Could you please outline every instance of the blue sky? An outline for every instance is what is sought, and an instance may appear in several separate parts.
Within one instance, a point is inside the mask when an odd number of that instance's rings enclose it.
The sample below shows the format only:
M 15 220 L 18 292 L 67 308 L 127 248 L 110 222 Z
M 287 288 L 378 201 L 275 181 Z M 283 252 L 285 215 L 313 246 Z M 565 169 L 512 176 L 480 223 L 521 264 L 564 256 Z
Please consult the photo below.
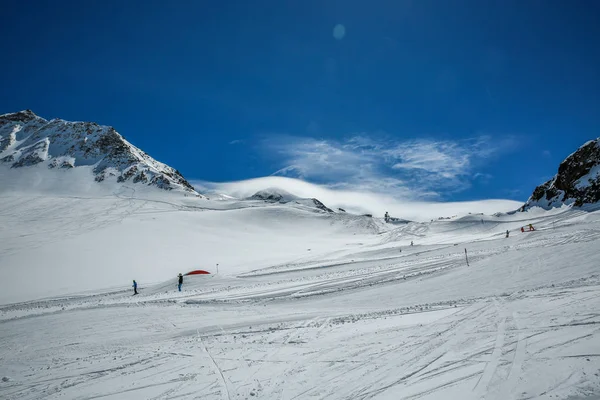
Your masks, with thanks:
M 490 198 L 526 199 L 536 185 L 554 174 L 561 160 L 586 141 L 600 136 L 600 3 L 593 1 L 428 1 L 424 0 L 356 1 L 303 0 L 299 1 L 58 1 L 21 2 L 3 1 L 2 44 L 0 114 L 28 108 L 46 118 L 93 121 L 113 126 L 129 140 L 155 158 L 179 169 L 188 179 L 223 182 L 266 176 L 276 173 L 343 189 L 381 191 L 391 195 L 443 200 L 468 200 Z

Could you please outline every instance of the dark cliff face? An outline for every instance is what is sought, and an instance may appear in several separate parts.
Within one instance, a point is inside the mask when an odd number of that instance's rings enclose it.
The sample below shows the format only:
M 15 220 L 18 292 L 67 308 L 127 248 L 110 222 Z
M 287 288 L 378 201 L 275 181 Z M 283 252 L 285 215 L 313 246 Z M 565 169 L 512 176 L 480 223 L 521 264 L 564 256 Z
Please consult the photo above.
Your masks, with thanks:
M 72 122 L 56 119 L 48 121 L 36 115 L 30 110 L 10 114 L 0 115 L 0 164 L 4 164 L 12 168 L 21 168 L 42 164 L 51 169 L 66 170 L 83 166 L 93 166 L 93 179 L 98 182 L 114 178 L 118 182 L 128 182 L 153 186 L 166 190 L 180 190 L 193 194 L 197 194 L 194 189 L 178 171 L 169 166 L 159 162 L 128 142 L 112 127 L 102 126 L 92 122 Z
M 561 163 L 554 178 L 537 187 L 523 208 L 535 206 L 550 208 L 566 204 L 582 205 L 600 202 L 600 138 L 585 144 Z

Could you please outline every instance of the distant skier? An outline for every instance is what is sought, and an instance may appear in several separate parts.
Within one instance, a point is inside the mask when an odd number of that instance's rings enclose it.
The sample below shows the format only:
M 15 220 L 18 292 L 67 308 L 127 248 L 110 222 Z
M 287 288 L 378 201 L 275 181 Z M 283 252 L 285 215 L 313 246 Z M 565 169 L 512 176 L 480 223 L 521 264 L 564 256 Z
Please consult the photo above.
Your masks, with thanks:
M 507 230 L 506 233 L 506 238 L 509 238 L 509 230 Z
M 413 242 L 412 240 L 410 245 L 413 246 L 414 243 Z
M 137 295 L 138 294 L 137 289 L 137 283 L 134 279 L 133 281 L 133 285 L 132 286 L 134 289 L 134 295 Z
M 524 227 L 521 227 L 521 231 L 523 234 L 524 230 Z
M 529 231 L 535 231 L 535 230 L 532 224 L 529 224 Z
M 178 291 L 181 292 L 181 290 L 183 282 L 183 276 L 180 272 L 179 274 L 178 277 Z

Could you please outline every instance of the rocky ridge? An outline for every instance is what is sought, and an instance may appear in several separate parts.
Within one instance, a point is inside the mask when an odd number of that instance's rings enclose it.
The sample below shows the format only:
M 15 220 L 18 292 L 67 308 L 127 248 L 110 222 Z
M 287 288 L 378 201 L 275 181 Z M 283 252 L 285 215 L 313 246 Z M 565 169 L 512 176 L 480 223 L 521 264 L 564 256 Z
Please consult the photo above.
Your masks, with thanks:
M 36 115 L 30 109 L 14 113 L 0 115 L 0 163 L 13 168 L 20 168 L 43 165 L 50 169 L 60 169 L 67 170 L 83 166 L 92 167 L 93 179 L 98 182 L 113 179 L 123 183 L 128 182 L 153 186 L 165 190 L 179 190 L 190 194 L 199 195 L 188 181 L 175 169 L 154 159 L 124 139 L 113 127 L 99 125 L 93 122 L 72 122 L 59 119 L 47 120 Z
M 523 207 L 523 210 L 534 206 L 538 206 L 547 209 L 565 204 L 572 204 L 576 207 L 600 202 L 600 138 L 584 143 L 577 151 L 567 157 L 560 165 L 557 173 L 552 179 L 537 187 Z

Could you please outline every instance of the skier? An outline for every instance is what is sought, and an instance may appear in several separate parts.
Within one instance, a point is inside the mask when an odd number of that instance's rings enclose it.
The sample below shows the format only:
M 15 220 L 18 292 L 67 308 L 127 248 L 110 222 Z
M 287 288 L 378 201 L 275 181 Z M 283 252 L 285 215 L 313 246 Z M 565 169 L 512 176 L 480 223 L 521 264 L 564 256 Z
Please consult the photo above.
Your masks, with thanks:
M 534 226 L 533 228 L 532 224 L 529 224 L 529 231 L 535 231 Z
M 506 233 L 506 238 L 509 238 L 509 230 L 507 230 Z
M 524 230 L 524 227 L 521 227 L 521 231 L 523 234 Z
M 183 275 L 180 273 L 179 272 L 178 279 L 178 289 L 180 293 L 181 291 L 181 290 L 183 282 Z
M 137 289 L 137 283 L 134 279 L 133 281 L 133 285 L 132 286 L 134 289 L 134 295 L 137 295 L 138 294 Z
M 410 245 L 413 246 L 413 242 L 412 240 Z

